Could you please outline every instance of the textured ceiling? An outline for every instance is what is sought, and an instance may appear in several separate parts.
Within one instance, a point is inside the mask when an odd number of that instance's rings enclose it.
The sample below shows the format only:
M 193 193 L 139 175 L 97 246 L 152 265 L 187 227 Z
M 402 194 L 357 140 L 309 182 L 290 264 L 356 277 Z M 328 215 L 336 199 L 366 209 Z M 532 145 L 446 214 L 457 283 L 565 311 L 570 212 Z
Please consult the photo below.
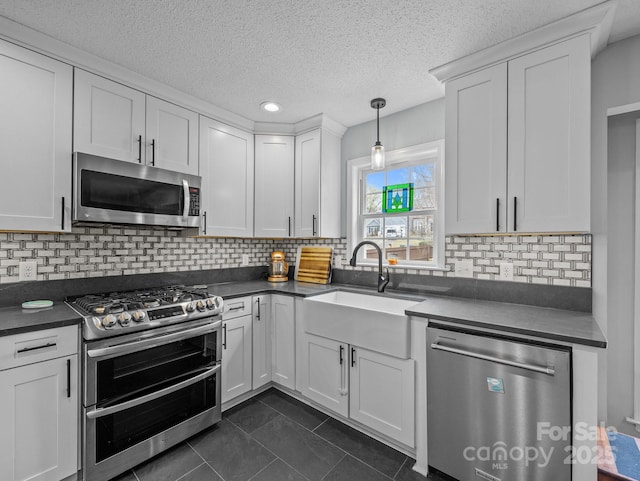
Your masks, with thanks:
M 386 97 L 388 106 L 380 114 L 385 115 L 443 96 L 442 86 L 427 73 L 429 69 L 597 4 L 599 0 L 206 0 L 0 0 L 0 15 L 250 119 L 260 121 L 295 122 L 322 112 L 347 126 L 370 120 L 376 116 L 368 104 L 373 97 Z M 640 33 L 640 0 L 619 0 L 611 42 Z M 282 103 L 283 111 L 274 115 L 261 112 L 258 107 L 264 99 Z

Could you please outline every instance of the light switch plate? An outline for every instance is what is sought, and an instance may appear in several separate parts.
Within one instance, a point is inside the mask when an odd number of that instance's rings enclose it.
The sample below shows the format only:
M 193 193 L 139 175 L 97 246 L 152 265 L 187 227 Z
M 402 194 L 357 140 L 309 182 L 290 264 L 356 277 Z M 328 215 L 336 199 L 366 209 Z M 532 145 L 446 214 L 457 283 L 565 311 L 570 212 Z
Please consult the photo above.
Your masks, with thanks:
M 455 266 L 455 277 L 473 278 L 473 260 L 457 260 Z
M 333 267 L 337 269 L 343 268 L 342 267 L 343 263 L 343 259 L 341 255 L 334 255 L 333 263 Z
M 249 255 L 247 254 L 242 254 L 242 264 L 243 266 L 247 266 L 249 263 Z

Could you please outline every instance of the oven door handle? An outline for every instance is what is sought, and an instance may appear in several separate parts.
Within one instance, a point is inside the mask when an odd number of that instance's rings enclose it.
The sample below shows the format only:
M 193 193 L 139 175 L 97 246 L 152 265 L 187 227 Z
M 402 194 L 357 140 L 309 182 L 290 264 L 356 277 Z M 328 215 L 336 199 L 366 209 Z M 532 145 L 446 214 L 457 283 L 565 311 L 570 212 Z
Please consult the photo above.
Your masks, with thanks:
M 124 354 L 155 347 L 165 344 L 182 340 L 216 331 L 220 328 L 221 321 L 216 322 L 183 331 L 138 340 L 133 342 L 102 348 L 88 350 L 87 355 L 91 358 L 98 358 Z
M 86 413 L 87 419 L 95 419 L 117 413 L 157 399 L 172 393 L 201 381 L 220 371 L 222 365 L 218 364 L 216 366 L 187 380 L 161 390 L 112 406 L 105 408 L 98 408 Z

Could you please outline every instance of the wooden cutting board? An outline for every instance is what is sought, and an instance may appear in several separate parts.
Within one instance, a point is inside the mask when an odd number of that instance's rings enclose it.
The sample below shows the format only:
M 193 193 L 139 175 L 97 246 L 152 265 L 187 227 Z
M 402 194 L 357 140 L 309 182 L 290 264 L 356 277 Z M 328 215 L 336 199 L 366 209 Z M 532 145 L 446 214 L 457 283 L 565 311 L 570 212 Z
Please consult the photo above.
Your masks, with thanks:
M 295 274 L 295 280 L 303 282 L 326 284 L 330 283 L 331 273 L 332 247 L 324 246 L 320 247 L 312 246 L 300 246 L 298 249 Z

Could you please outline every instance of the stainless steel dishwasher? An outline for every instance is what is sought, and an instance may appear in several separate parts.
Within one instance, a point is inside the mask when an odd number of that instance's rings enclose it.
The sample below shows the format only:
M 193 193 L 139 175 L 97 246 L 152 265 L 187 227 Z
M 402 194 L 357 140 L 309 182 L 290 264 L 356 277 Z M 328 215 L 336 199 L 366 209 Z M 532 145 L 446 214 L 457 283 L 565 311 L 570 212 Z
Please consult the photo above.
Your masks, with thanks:
M 427 398 L 428 454 L 429 466 L 460 481 L 571 481 L 571 464 L 564 462 L 570 457 L 571 435 L 571 350 L 567 348 L 518 341 L 431 323 L 427 335 Z

